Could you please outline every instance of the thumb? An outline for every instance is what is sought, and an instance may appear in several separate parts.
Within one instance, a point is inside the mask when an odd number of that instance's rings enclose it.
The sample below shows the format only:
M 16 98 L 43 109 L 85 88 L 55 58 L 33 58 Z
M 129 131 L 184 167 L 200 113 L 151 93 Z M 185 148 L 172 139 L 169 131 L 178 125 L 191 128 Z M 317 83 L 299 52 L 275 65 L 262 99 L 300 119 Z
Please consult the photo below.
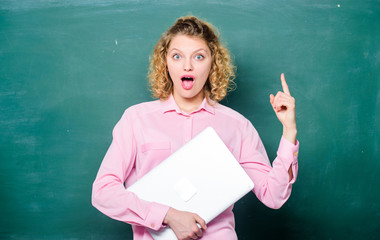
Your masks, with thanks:
M 206 222 L 200 217 L 201 216 L 196 215 L 194 217 L 196 221 L 200 226 L 202 229 L 206 230 L 207 228 Z
M 272 94 L 270 94 L 270 102 L 272 106 L 272 108 L 277 114 L 278 110 L 274 103 L 275 99 L 275 96 Z
M 270 102 L 272 105 L 274 101 L 274 97 L 275 98 L 273 94 L 270 94 Z

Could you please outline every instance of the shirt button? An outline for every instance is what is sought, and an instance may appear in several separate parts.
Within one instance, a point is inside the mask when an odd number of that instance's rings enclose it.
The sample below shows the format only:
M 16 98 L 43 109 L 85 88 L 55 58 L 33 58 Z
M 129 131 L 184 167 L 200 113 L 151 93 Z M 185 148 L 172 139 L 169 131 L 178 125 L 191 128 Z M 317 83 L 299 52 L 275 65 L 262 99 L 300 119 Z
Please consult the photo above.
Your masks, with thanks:
M 295 157 L 298 156 L 298 152 L 299 151 L 293 153 L 293 154 Z
M 155 226 L 156 225 L 152 223 L 151 226 L 151 228 L 154 228 Z

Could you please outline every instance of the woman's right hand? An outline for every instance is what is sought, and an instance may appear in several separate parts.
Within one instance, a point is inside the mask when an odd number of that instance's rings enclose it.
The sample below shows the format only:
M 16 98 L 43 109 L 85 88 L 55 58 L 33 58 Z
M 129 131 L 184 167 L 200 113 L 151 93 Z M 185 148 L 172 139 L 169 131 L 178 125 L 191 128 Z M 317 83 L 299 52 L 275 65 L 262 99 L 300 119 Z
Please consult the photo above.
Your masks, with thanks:
M 164 219 L 164 224 L 168 225 L 172 229 L 179 240 L 189 240 L 201 238 L 203 234 L 201 229 L 206 230 L 207 228 L 205 221 L 197 214 L 184 211 L 180 211 L 173 208 L 170 208 L 167 213 Z M 199 224 L 201 228 L 196 225 Z

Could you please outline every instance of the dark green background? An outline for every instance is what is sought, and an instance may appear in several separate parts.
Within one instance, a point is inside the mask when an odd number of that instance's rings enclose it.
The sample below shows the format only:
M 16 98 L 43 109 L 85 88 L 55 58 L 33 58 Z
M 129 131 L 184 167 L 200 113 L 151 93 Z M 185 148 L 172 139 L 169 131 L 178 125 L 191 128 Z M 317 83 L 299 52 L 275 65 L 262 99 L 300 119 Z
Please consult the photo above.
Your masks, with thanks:
M 179 16 L 193 14 L 211 22 L 220 30 L 222 39 L 230 49 L 237 67 L 237 90 L 229 94 L 223 103 L 237 110 L 251 120 L 261 135 L 269 156 L 274 159 L 282 129 L 269 104 L 269 94 L 281 90 L 280 75 L 284 71 L 291 91 L 297 102 L 297 119 L 300 145 L 299 174 L 290 199 L 279 211 L 265 208 L 251 192 L 235 205 L 238 239 L 378 239 L 380 235 L 380 149 L 380 113 L 379 75 L 380 71 L 380 1 L 360 0 L 329 1 L 325 0 L 251 1 L 134 1 L 38 0 L 6 1 L 0 0 L 0 239 L 133 239 L 129 225 L 109 219 L 91 206 L 91 187 L 102 159 L 111 141 L 111 130 L 128 106 L 151 99 L 146 82 L 148 59 L 158 38 Z

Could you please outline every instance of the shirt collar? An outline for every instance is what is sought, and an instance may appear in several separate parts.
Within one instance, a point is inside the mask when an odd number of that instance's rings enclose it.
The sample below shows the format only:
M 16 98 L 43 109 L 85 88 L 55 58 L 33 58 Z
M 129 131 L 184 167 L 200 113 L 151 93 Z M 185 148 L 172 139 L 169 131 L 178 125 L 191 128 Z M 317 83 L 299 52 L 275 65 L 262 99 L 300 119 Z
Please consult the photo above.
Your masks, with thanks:
M 198 109 L 189 114 L 186 113 L 181 110 L 178 106 L 172 94 L 171 94 L 169 98 L 167 100 L 163 100 L 162 103 L 162 113 L 166 113 L 171 111 L 175 111 L 179 114 L 188 115 L 204 110 L 212 114 L 215 114 L 215 108 L 211 105 L 208 103 L 215 104 L 211 99 L 204 98 L 201 104 Z

